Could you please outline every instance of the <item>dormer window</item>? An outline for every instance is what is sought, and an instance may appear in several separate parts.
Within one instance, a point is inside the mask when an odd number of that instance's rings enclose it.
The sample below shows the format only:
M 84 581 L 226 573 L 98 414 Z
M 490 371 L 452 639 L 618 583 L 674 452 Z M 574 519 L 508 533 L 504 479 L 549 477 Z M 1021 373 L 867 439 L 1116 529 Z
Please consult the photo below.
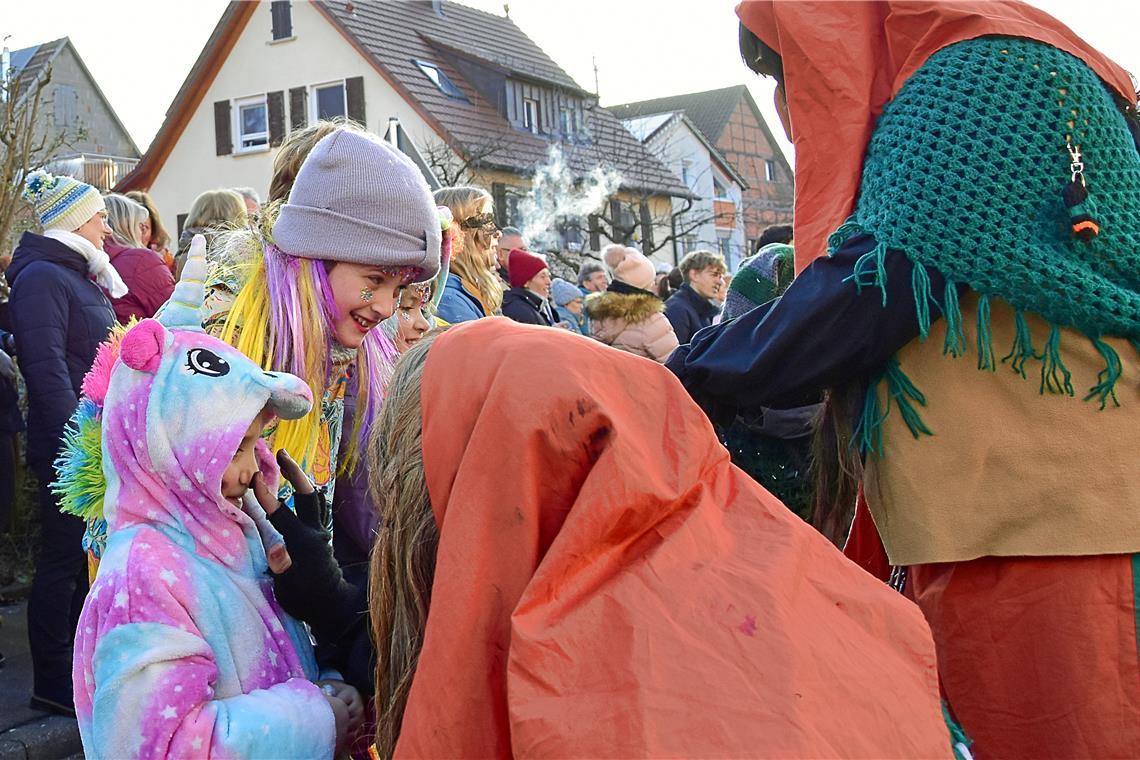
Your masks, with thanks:
M 574 132 L 574 119 L 572 109 L 563 107 L 560 111 L 560 121 L 561 131 L 564 136 L 571 136 Z
M 427 62 L 418 60 L 414 60 L 414 62 L 427 78 L 431 80 L 441 92 L 449 97 L 460 100 L 466 101 L 467 99 L 463 93 L 447 76 L 437 65 Z
M 272 41 L 291 39 L 293 35 L 290 0 L 273 0 L 270 4 Z
M 540 114 L 540 110 L 539 103 L 536 99 L 530 98 L 524 98 L 523 104 L 524 108 L 524 129 L 535 134 L 539 134 Z

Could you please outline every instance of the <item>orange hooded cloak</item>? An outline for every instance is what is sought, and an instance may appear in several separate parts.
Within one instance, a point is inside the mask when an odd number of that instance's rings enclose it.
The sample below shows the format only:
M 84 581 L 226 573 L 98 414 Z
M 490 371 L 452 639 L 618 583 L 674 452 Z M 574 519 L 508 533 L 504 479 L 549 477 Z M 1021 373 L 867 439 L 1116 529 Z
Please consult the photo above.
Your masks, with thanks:
M 707 419 L 672 375 L 659 365 L 567 333 L 488 319 L 459 325 L 436 340 L 427 359 L 422 388 L 425 477 L 441 535 L 424 643 L 396 750 L 403 757 L 615 757 L 666 756 L 936 757 L 950 755 L 949 736 L 941 716 L 931 635 L 917 607 L 843 558 L 831 545 L 731 463 Z
M 1016 36 L 1044 42 L 1083 60 L 1110 87 L 1133 103 L 1137 99 L 1127 72 L 1083 41 L 1064 25 L 1042 11 L 1015 0 L 917 2 L 902 0 L 871 2 L 778 2 L 774 0 L 744 0 L 735 9 L 743 25 L 781 56 L 795 153 L 795 216 L 794 229 L 797 273 L 827 251 L 826 239 L 852 213 L 860 184 L 864 153 L 877 118 L 885 104 L 898 93 L 905 81 L 935 52 L 956 42 L 988 35 Z

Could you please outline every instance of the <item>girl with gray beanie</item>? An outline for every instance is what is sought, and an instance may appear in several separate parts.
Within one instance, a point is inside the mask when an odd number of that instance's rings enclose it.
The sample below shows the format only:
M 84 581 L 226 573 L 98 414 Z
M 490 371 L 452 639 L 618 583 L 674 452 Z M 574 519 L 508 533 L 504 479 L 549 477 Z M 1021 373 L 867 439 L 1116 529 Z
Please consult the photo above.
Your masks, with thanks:
M 304 377 L 320 402 L 306 418 L 279 423 L 273 435 L 272 448 L 292 453 L 331 505 L 344 413 L 344 384 L 350 370 L 359 382 L 355 420 L 339 467 L 350 471 L 380 409 L 384 391 L 379 369 L 384 363 L 377 326 L 394 313 L 401 286 L 434 278 L 440 269 L 441 217 L 421 172 L 403 154 L 374 135 L 351 129 L 337 129 L 317 142 L 304 161 L 285 203 L 264 207 L 260 227 L 235 233 L 227 240 L 225 260 L 238 263 L 239 287 L 230 292 L 218 277 L 204 326 L 263 366 Z
M 292 373 L 306 380 L 317 403 L 305 418 L 280 422 L 270 429 L 270 448 L 294 456 L 322 499 L 331 505 L 337 470 L 351 471 L 382 405 L 385 361 L 378 325 L 394 313 L 399 291 L 406 284 L 431 280 L 439 272 L 443 230 L 451 219 L 441 214 L 421 173 L 404 155 L 372 134 L 352 129 L 337 129 L 317 142 L 304 160 L 286 202 L 263 207 L 259 227 L 236 231 L 223 238 L 224 252 L 211 273 L 202 310 L 203 327 L 267 369 Z M 355 422 L 341 454 L 345 388 L 350 372 L 358 382 Z M 87 529 L 93 561 L 102 553 L 97 528 Z M 291 502 L 293 488 L 283 481 L 279 496 Z M 328 513 L 324 526 L 331 531 L 332 519 Z

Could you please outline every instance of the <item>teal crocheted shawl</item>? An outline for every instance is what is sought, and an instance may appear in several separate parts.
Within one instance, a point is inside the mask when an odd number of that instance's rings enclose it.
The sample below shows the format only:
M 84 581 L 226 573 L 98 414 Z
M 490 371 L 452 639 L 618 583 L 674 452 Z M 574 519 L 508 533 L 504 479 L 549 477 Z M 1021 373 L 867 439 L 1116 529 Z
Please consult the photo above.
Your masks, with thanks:
M 884 261 L 887 249 L 902 250 L 915 265 L 911 284 L 922 339 L 929 333 L 932 309 L 948 321 L 943 352 L 958 358 L 970 351 L 961 324 L 957 289 L 962 283 L 979 294 L 977 342 L 978 369 L 994 371 L 1006 361 L 1024 378 L 1029 361 L 1041 361 L 1041 392 L 1075 394 L 1060 353 L 1060 326 L 1072 327 L 1088 336 L 1105 358 L 1106 368 L 1085 399 L 1116 403 L 1114 387 L 1121 373 L 1120 358 L 1101 336 L 1125 337 L 1140 349 L 1140 153 L 1113 94 L 1081 60 L 1045 44 L 1021 38 L 989 37 L 956 43 L 935 53 L 905 84 L 880 115 L 866 153 L 860 191 L 854 214 L 828 239 L 831 252 L 855 234 L 874 234 L 878 246 L 859 260 L 851 277 L 856 287 L 879 287 L 887 298 Z M 879 408 L 877 384 L 885 381 L 913 435 L 929 434 L 917 409 L 926 401 L 893 360 L 871 386 L 855 438 L 864 449 L 882 452 L 881 423 L 890 409 Z M 1016 309 L 1017 340 L 1002 360 L 997 360 L 989 330 L 989 299 L 1004 299 Z M 1073 179 L 1069 146 L 1079 146 L 1089 198 L 1079 209 L 1067 209 L 1061 191 Z M 1071 218 L 1076 211 L 1095 217 L 1100 233 L 1087 243 L 1074 236 Z M 1031 336 L 1023 313 L 1037 313 L 1053 325 L 1048 336 Z M 947 280 L 944 293 L 931 293 L 929 273 L 933 269 Z

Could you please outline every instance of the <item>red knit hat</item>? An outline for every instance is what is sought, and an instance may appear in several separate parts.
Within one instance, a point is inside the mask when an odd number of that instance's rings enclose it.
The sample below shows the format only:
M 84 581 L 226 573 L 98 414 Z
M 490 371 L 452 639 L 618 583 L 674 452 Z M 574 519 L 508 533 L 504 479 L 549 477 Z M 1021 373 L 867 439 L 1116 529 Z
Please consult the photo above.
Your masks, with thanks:
M 547 264 L 541 257 L 521 249 L 512 249 L 509 254 L 508 263 L 509 280 L 511 287 L 522 287 L 542 270 L 547 268 Z

